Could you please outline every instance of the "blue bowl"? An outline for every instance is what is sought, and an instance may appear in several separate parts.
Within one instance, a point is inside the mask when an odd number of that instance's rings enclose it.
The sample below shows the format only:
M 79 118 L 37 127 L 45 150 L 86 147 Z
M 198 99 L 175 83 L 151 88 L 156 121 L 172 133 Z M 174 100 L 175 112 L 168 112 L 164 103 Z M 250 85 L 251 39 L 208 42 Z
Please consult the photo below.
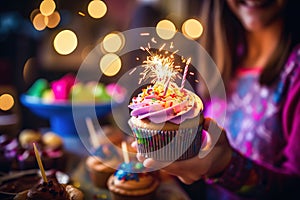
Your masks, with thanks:
M 22 104 L 29 109 L 34 113 L 42 118 L 49 119 L 50 123 L 50 127 L 52 131 L 64 137 L 72 137 L 76 136 L 79 131 L 86 131 L 85 118 L 87 117 L 94 118 L 98 118 L 103 117 L 110 113 L 112 108 L 118 104 L 114 102 L 89 104 L 80 103 L 60 102 L 51 103 L 45 102 L 39 98 L 26 95 L 21 95 L 20 99 Z

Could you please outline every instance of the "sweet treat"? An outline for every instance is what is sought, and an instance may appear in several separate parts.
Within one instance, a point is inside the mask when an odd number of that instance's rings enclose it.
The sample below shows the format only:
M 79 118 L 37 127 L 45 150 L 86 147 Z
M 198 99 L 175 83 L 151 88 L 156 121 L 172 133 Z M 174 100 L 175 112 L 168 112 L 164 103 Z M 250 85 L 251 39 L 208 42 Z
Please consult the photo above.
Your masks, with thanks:
M 87 169 L 89 173 L 92 183 L 97 187 L 102 188 L 106 188 L 107 186 L 106 184 L 109 176 L 115 172 L 115 170 L 122 161 L 121 153 L 117 150 L 120 148 L 121 141 L 124 139 L 124 135 L 119 129 L 109 126 L 104 126 L 102 129 L 104 135 L 99 138 L 99 146 L 94 149 L 91 156 L 88 156 L 86 163 Z
M 66 75 L 59 79 L 51 82 L 51 88 L 53 92 L 54 96 L 56 100 L 68 100 L 69 98 L 69 94 L 72 87 L 75 83 L 76 82 L 76 78 L 74 75 L 70 74 L 66 74 Z
M 43 144 L 44 144 L 46 149 L 57 149 L 62 148 L 63 144 L 62 138 L 53 132 L 50 131 L 43 134 L 42 139 Z
M 28 89 L 27 94 L 33 97 L 38 97 L 38 98 L 42 97 L 43 92 L 49 88 L 49 84 L 47 80 L 42 78 L 41 78 L 37 80 L 36 80 L 30 88 Z
M 10 171 L 12 167 L 16 157 L 18 149 L 18 143 L 16 138 L 10 138 L 6 135 L 0 135 L 0 171 L 5 172 L 6 172 Z
M 22 170 L 38 168 L 33 148 L 33 143 L 37 143 L 36 144 L 42 155 L 42 160 L 46 167 L 46 169 L 53 169 L 64 170 L 65 164 L 65 153 L 63 147 L 63 142 L 61 138 L 56 134 L 52 132 L 46 132 L 44 135 L 37 131 L 29 129 L 26 129 L 21 132 L 19 136 L 19 140 L 21 147 L 18 152 L 17 158 L 18 168 Z
M 117 150 L 115 145 L 109 143 L 107 144 L 103 144 L 98 147 L 95 151 L 93 156 L 89 156 L 86 161 L 86 165 L 89 172 L 90 178 L 93 184 L 97 187 L 102 188 L 106 188 L 106 184 L 108 179 L 110 175 L 114 173 L 118 165 L 122 160 L 121 156 Z
M 14 200 L 41 200 L 39 199 L 48 200 L 83 200 L 83 193 L 78 189 L 71 185 L 64 185 L 59 183 L 56 178 L 49 178 L 47 182 L 40 180 L 38 184 L 34 185 L 33 187 L 29 189 L 19 193 L 15 196 Z
M 49 88 L 47 89 L 43 92 L 41 99 L 42 97 L 43 102 L 47 103 L 51 103 L 51 102 L 55 101 L 54 92 L 52 91 L 53 90 Z
M 111 96 L 107 93 L 107 88 L 104 84 L 93 81 L 92 81 L 85 83 L 85 88 L 92 93 L 92 94 L 96 101 L 101 102 L 107 102 L 111 100 Z
M 19 135 L 19 141 L 22 147 L 25 148 L 32 148 L 32 143 L 40 143 L 41 141 L 42 136 L 40 132 L 32 129 L 25 129 L 21 131 Z
M 107 183 L 110 192 L 113 200 L 134 200 L 132 199 L 141 200 L 149 200 L 156 199 L 155 196 L 156 189 L 158 188 L 160 182 L 157 176 L 152 172 L 146 172 L 144 167 L 143 167 L 142 163 L 136 162 L 131 162 L 127 163 L 123 162 L 119 167 L 115 173 L 111 175 Z
M 50 131 L 45 133 L 44 133 L 42 137 L 43 150 L 43 154 L 51 161 L 51 163 L 50 167 L 56 169 L 63 171 L 66 165 L 66 160 L 65 152 L 63 146 L 63 142 L 62 138 L 55 133 Z
M 33 170 L 15 171 L 13 171 L 8 174 L 4 175 L 1 177 L 0 190 L 0 195 L 1 197 L 1 193 L 8 193 L 14 195 L 23 191 L 28 190 L 36 185 L 41 179 L 41 175 L 39 171 L 40 170 L 34 169 Z M 50 171 L 46 171 L 46 173 L 47 177 L 52 178 L 56 178 L 60 183 L 65 184 L 69 182 L 69 176 L 66 174 L 59 171 L 53 170 L 48 170 Z
M 21 171 L 22 175 L 15 177 L 14 178 L 14 173 L 11 173 L 3 177 L 5 178 L 0 185 L 0 192 L 9 193 L 13 195 L 23 191 L 26 190 L 27 190 L 34 186 L 41 178 L 41 177 L 38 173 L 29 171 Z M 12 178 L 8 177 L 12 174 Z M 15 173 L 19 173 L 21 172 L 17 172 Z
M 91 103 L 95 102 L 97 103 L 110 102 L 112 99 L 117 102 L 122 102 L 124 99 L 126 93 L 124 88 L 117 84 L 113 83 L 106 85 L 102 83 L 96 81 L 92 81 L 82 82 L 76 79 L 76 78 L 73 74 L 69 73 L 60 78 L 61 79 L 54 80 L 50 83 L 45 79 L 41 78 L 35 81 L 31 87 L 27 90 L 27 95 L 31 97 L 37 98 L 46 103 L 58 103 L 67 102 L 71 101 L 77 103 Z
M 144 76 L 150 76 L 157 77 L 152 82 L 153 84 L 149 85 L 140 92 L 137 96 L 133 97 L 128 107 L 131 109 L 131 117 L 128 122 L 137 141 L 138 145 L 138 152 L 147 157 L 151 157 L 157 160 L 166 161 L 182 160 L 191 158 L 197 155 L 200 149 L 201 143 L 203 116 L 203 104 L 200 98 L 194 93 L 184 88 L 185 77 L 183 76 L 181 88 L 173 80 L 178 76 L 170 58 L 160 57 L 151 57 L 146 61 Z
M 119 103 L 124 101 L 126 93 L 126 90 L 122 87 L 119 85 L 115 83 L 111 83 L 107 85 L 105 90 L 108 95 L 109 96 L 115 100 L 113 101 L 119 102 Z

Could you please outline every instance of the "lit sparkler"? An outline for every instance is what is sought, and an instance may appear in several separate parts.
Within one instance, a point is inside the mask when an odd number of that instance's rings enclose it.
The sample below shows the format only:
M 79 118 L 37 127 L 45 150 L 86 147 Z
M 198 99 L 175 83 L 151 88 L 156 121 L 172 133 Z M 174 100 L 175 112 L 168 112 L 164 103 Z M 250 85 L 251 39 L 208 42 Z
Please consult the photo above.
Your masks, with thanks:
M 149 42 L 147 47 L 140 47 L 140 49 L 149 53 L 149 55 L 145 61 L 143 61 L 143 65 L 144 69 L 140 74 L 141 78 L 139 80 L 139 85 L 143 81 L 149 79 L 152 84 L 158 84 L 164 86 L 164 95 L 166 94 L 169 87 L 175 88 L 173 87 L 179 88 L 175 81 L 176 78 L 181 78 L 179 74 L 182 70 L 180 66 L 174 64 L 174 56 L 179 50 L 174 51 L 170 56 L 168 51 L 161 52 L 166 45 L 165 43 L 159 48 L 158 53 L 151 52 Z M 180 89 L 182 90 L 184 86 L 186 77 L 188 72 L 188 66 L 191 61 L 191 57 L 187 60 L 182 57 L 182 62 L 186 63 Z M 134 69 L 131 73 L 133 73 Z
M 157 83 L 155 82 L 162 83 L 163 85 L 167 84 L 169 78 L 173 82 L 178 72 L 175 68 L 173 58 L 171 57 L 160 54 L 155 54 L 157 55 L 149 54 L 151 55 L 146 58 L 148 59 L 143 62 L 144 71 L 140 74 L 142 76 L 139 82 L 140 84 L 143 80 L 150 79 L 151 79 L 151 83 Z

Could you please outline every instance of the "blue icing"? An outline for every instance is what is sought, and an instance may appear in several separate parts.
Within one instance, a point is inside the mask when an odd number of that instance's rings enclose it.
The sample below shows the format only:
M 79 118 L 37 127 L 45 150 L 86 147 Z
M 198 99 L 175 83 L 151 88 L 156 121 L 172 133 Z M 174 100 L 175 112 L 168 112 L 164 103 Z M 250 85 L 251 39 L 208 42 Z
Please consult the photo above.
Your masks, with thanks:
M 139 173 L 143 173 L 145 168 L 144 167 L 142 163 L 136 162 L 131 162 L 127 163 L 123 162 L 125 163 L 120 164 L 118 168 L 114 174 L 118 179 L 119 180 L 123 180 L 127 181 L 130 180 L 134 180 L 139 181 Z
M 94 155 L 102 159 L 103 160 L 109 160 L 114 158 L 118 158 L 120 157 L 116 148 L 113 144 L 105 144 L 101 145 L 95 150 Z

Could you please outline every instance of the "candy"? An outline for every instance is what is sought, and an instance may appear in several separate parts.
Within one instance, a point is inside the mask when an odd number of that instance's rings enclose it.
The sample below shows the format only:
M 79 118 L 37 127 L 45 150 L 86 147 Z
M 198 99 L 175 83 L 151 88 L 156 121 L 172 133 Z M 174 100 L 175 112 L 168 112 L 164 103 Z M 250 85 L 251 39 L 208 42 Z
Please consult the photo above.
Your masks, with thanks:
M 71 89 L 70 94 L 70 100 L 72 100 L 74 102 L 90 102 L 95 101 L 95 98 L 91 90 L 87 90 L 84 85 L 85 84 L 78 82 L 80 83 L 76 83 Z
M 30 96 L 41 98 L 44 103 L 51 103 L 69 101 L 80 103 L 94 103 L 110 102 L 112 99 L 117 102 L 122 102 L 125 97 L 125 89 L 117 84 L 113 83 L 109 84 L 106 86 L 102 83 L 96 82 L 98 81 L 80 82 L 78 79 L 77 81 L 75 76 L 71 74 L 67 74 L 61 78 L 53 81 L 49 84 L 48 80 L 42 79 L 38 79 L 30 88 L 27 93 Z
M 124 88 L 119 85 L 115 83 L 111 83 L 106 86 L 106 90 L 107 94 L 111 96 L 116 102 L 122 102 L 125 98 L 125 93 L 126 93 Z
M 36 97 L 42 97 L 43 92 L 49 88 L 49 86 L 48 81 L 42 78 L 41 78 L 36 81 L 35 82 L 29 89 L 27 93 L 28 95 Z
M 106 92 L 106 88 L 105 88 L 104 84 L 93 81 L 86 83 L 86 89 L 92 92 L 93 95 L 96 100 L 96 101 L 107 102 L 111 100 L 111 96 Z
M 76 78 L 72 75 L 70 74 L 68 74 L 66 75 L 60 79 L 52 82 L 51 85 L 52 90 L 54 94 L 55 99 L 58 100 L 67 100 L 69 97 L 70 90 L 75 83 L 76 82 Z
M 43 92 L 42 97 L 42 98 L 44 102 L 49 102 L 47 103 L 52 102 L 55 100 L 53 91 L 51 89 L 47 89 Z

